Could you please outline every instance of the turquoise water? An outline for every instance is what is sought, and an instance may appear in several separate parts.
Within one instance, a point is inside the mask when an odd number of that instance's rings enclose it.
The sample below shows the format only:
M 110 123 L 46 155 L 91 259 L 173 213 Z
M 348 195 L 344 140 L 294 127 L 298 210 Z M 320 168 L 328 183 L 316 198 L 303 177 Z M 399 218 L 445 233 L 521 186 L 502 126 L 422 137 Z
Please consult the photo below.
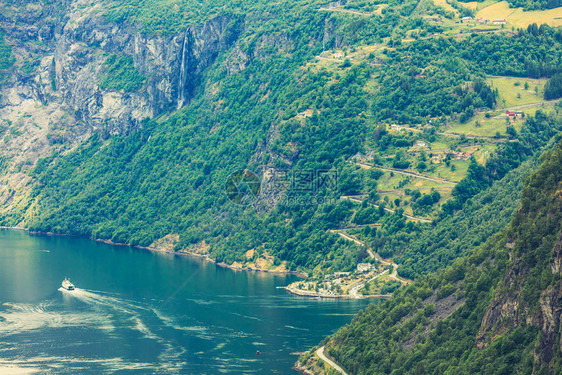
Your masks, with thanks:
M 166 254 L 157 254 L 144 250 L 108 245 L 80 238 L 36 236 L 19 231 L 0 230 L 0 370 L 26 368 L 43 373 L 70 374 L 127 373 L 236 374 L 289 374 L 297 356 L 290 353 L 306 350 L 351 320 L 354 314 L 369 303 L 364 300 L 316 300 L 292 296 L 279 288 L 295 280 L 295 276 L 228 270 L 196 258 Z M 70 292 L 59 287 L 64 277 L 69 277 L 78 289 Z

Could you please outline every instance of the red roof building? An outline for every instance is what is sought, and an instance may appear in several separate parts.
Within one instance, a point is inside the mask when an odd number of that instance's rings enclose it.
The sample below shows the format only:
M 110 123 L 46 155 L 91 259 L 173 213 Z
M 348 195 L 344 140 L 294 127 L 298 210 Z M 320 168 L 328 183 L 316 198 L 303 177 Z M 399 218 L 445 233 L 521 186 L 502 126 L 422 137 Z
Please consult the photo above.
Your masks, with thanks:
M 506 110 L 506 116 L 511 117 L 524 117 L 524 112 L 522 111 L 514 111 Z

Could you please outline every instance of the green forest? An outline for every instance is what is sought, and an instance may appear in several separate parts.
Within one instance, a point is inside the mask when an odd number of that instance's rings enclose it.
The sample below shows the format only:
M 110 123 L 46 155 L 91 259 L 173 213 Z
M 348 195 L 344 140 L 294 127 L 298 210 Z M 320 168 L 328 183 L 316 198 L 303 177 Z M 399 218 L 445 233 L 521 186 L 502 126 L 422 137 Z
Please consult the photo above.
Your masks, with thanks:
M 119 56 L 112 53 L 105 61 L 105 66 L 106 70 L 100 83 L 100 87 L 118 90 L 122 90 L 126 92 L 132 92 L 137 91 L 142 87 L 145 77 L 135 69 L 133 59 L 128 56 Z
M 13 66 L 15 59 L 12 53 L 11 47 L 6 44 L 4 39 L 4 35 L 0 32 L 0 85 L 8 78 L 7 70 Z
M 207 244 L 210 259 L 227 264 L 246 261 L 245 252 L 253 248 L 258 256 L 273 256 L 275 265 L 285 264 L 285 269 L 313 274 L 351 270 L 367 255 L 362 248 L 328 232 L 349 225 L 378 223 L 383 226 L 365 238 L 384 257 L 396 257 L 401 275 L 410 279 L 445 266 L 467 252 L 452 245 L 421 250 L 420 238 L 431 238 L 430 233 L 439 233 L 445 244 L 455 220 L 463 215 L 471 216 L 480 201 L 487 210 L 494 203 L 474 196 L 485 191 L 547 144 L 560 128 L 560 118 L 553 112 L 528 115 L 519 130 L 499 137 L 485 166 L 472 158 L 465 176 L 452 190 L 452 198 L 445 201 L 438 191 L 423 193 L 408 188 L 408 199 L 385 201 L 379 192 L 377 174 L 358 171 L 350 162 L 351 157 L 369 148 L 396 168 L 415 168 L 422 172 L 436 169 L 422 153 L 414 162 L 405 154 L 414 142 L 411 137 L 387 134 L 383 124 L 393 121 L 423 131 L 419 137 L 429 142 L 439 140 L 451 121 L 468 122 L 479 113 L 495 110 L 499 103 L 499 92 L 485 79 L 487 74 L 526 77 L 550 77 L 561 58 L 561 30 L 545 26 L 509 33 L 472 34 L 464 38 L 447 38 L 423 17 L 411 16 L 415 3 L 390 3 L 381 15 L 367 18 L 354 15 L 318 12 L 313 4 L 290 3 L 296 10 L 287 15 L 279 3 L 256 3 L 232 16 L 239 17 L 245 12 L 266 11 L 278 16 L 267 22 L 252 22 L 240 37 L 249 52 L 263 33 L 290 28 L 291 51 L 267 53 L 236 74 L 227 74 L 223 64 L 227 55 L 220 55 L 216 64 L 208 69 L 190 104 L 179 111 L 146 121 L 138 132 L 122 137 L 99 133 L 62 158 L 57 153 L 38 162 L 33 172 L 36 183 L 28 200 L 0 218 L 4 225 L 14 225 L 25 220 L 33 231 L 74 234 L 145 247 L 170 234 L 178 235 L 175 250 L 188 250 Z M 267 168 L 293 170 L 332 170 L 338 172 L 338 190 L 304 192 L 293 189 L 271 194 L 274 204 L 259 201 L 249 206 L 238 206 L 229 201 L 223 186 L 231 172 L 246 168 L 262 175 Z M 185 20 L 148 12 L 153 3 L 141 1 L 122 1 L 109 10 L 107 18 L 130 20 L 147 32 L 172 33 L 188 25 Z M 145 79 L 135 68 L 131 57 L 109 54 L 100 86 L 123 91 L 138 91 Z M 368 54 L 365 59 L 344 62 L 328 68 L 311 65 L 316 55 L 343 42 L 349 52 L 366 44 L 383 44 L 379 52 Z M 492 212 L 481 223 L 487 237 L 500 227 L 514 206 L 497 204 Z M 409 206 L 419 214 L 441 212 L 432 224 L 408 221 L 402 214 Z M 399 30 L 418 30 L 420 35 L 438 31 L 435 37 L 400 42 Z M 368 194 L 363 205 L 339 200 L 341 195 Z M 320 42 L 327 21 L 335 31 L 331 37 Z M 230 7 L 214 4 L 217 8 L 203 8 L 200 16 Z M 473 140 L 460 138 L 453 147 L 468 147 Z M 483 235 L 471 240 L 475 245 L 486 240 Z M 294 204 L 296 198 L 300 202 L 325 202 L 318 204 Z M 296 114 L 311 111 L 305 118 Z M 395 206 L 394 214 L 384 210 Z M 509 192 L 514 201 L 517 190 Z
M 5 150 L 13 151 L 11 140 L 18 136 L 30 158 L 0 156 L 0 176 L 7 182 L 1 191 L 0 226 L 19 227 L 43 234 L 74 235 L 119 244 L 200 256 L 221 266 L 295 273 L 310 292 L 330 283 L 329 298 L 385 298 L 359 312 L 348 324 L 299 358 L 297 365 L 313 374 L 334 373 L 314 352 L 319 348 L 351 374 L 561 374 L 560 332 L 562 219 L 562 27 L 537 22 L 528 11 L 558 8 L 561 0 L 507 0 L 513 11 L 532 18 L 521 27 L 484 21 L 463 22 L 462 16 L 476 17 L 484 2 L 392 0 L 323 1 L 235 0 L 113 0 L 72 5 L 73 18 L 93 21 L 85 26 L 71 22 L 61 30 L 51 25 L 64 5 L 49 8 L 44 29 L 29 29 L 35 56 L 29 59 L 16 38 L 0 32 L 0 85 L 25 106 L 16 120 L 0 119 L 0 136 Z M 111 118 L 87 125 L 77 118 L 86 113 L 71 105 L 57 76 L 74 77 L 56 62 L 63 56 L 69 63 L 92 71 L 92 81 L 75 85 L 97 93 L 80 99 L 88 108 L 103 109 L 106 93 L 111 103 L 141 103 L 140 95 L 158 96 L 158 115 L 111 132 Z M 49 49 L 46 37 L 75 38 L 73 48 L 46 58 L 40 54 Z M 174 44 L 165 66 L 152 69 L 154 44 Z M 20 8 L 8 2 L 6 19 L 17 25 Z M 32 117 L 60 110 L 60 124 Z M 103 26 L 111 39 L 90 43 Z M 45 94 L 31 107 L 27 97 L 43 90 Z M 40 7 L 31 0 L 23 5 L 31 14 Z M 0 96 L 0 111 L 10 111 Z M 27 91 L 16 85 L 20 81 L 33 88 Z M 549 24 L 561 25 L 555 16 Z
M 548 151 L 542 158 L 542 166 L 525 180 L 520 206 L 509 224 L 466 256 L 456 260 L 453 265 L 417 279 L 414 284 L 395 293 L 393 299 L 384 303 L 371 305 L 355 317 L 353 321 L 324 342 L 330 355 L 351 374 L 380 373 L 423 374 L 457 373 L 462 374 L 480 373 L 499 374 L 530 373 L 559 373 L 562 357 L 556 336 L 560 328 L 559 321 L 555 326 L 546 328 L 532 319 L 540 316 L 545 302 L 560 286 L 560 274 L 551 264 L 560 261 L 559 251 L 562 216 L 562 202 L 559 192 L 562 179 L 562 142 L 554 150 Z M 490 311 L 510 301 L 519 301 L 516 305 L 501 311 L 498 319 L 491 318 Z M 310 360 L 311 355 L 307 354 L 300 359 L 303 364 Z M 528 320 L 517 318 L 524 310 Z

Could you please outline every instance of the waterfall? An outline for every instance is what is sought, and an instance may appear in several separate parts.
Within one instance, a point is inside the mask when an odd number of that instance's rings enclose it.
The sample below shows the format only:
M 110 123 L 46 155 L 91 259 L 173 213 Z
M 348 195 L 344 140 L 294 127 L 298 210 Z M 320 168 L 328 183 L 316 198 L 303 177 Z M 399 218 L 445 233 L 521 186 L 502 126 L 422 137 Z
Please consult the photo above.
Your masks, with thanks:
M 180 109 L 184 105 L 185 99 L 185 90 L 186 82 L 185 63 L 187 50 L 186 46 L 188 38 L 188 29 L 185 32 L 183 44 L 182 49 L 182 58 L 180 68 L 179 80 L 178 89 L 178 93 L 177 108 Z

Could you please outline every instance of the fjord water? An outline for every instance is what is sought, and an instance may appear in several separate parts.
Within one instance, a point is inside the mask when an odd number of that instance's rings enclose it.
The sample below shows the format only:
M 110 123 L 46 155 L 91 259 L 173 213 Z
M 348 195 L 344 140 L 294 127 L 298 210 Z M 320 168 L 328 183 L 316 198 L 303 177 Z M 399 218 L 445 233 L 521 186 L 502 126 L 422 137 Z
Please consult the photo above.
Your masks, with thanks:
M 172 373 L 195 374 L 238 373 L 291 373 L 291 368 L 297 357 L 291 353 L 306 350 L 349 321 L 356 312 L 368 305 L 366 300 L 314 300 L 290 295 L 280 288 L 295 280 L 295 276 L 229 270 L 193 257 L 153 253 L 145 250 L 104 244 L 81 238 L 36 236 L 19 231 L 0 230 L 0 369 L 28 367 L 43 372 L 76 374 L 103 373 Z M 60 288 L 63 278 L 68 276 L 77 288 L 74 292 Z

